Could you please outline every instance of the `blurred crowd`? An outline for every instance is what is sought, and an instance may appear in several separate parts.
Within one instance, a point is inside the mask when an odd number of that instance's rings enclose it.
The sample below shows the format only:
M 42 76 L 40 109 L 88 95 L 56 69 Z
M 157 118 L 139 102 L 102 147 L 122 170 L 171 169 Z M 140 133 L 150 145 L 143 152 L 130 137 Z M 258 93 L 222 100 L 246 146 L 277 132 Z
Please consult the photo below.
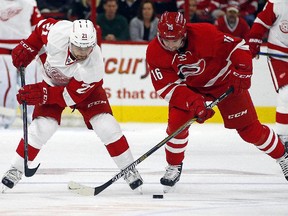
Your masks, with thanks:
M 158 19 L 164 11 L 177 11 L 184 12 L 185 6 L 185 0 L 96 0 L 95 8 L 96 14 L 96 24 L 101 28 L 102 34 L 102 40 L 113 41 L 125 41 L 129 40 L 136 41 L 149 41 L 156 36 Z M 238 37 L 244 38 L 252 25 L 257 15 L 264 7 L 266 0 L 189 0 L 189 21 L 194 23 L 201 22 L 208 22 L 216 26 L 220 30 Z M 91 11 L 91 0 L 37 0 L 38 7 L 43 16 L 47 18 L 52 17 L 58 19 L 66 19 L 72 21 L 76 19 L 90 19 Z

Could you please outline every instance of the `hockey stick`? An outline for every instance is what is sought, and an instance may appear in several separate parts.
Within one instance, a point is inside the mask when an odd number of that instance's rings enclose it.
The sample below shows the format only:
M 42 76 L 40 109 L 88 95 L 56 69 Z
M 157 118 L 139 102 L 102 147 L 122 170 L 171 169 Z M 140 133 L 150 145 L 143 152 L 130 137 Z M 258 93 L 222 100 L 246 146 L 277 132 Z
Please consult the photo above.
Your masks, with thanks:
M 286 55 L 271 53 L 260 52 L 258 53 L 259 55 L 268 56 L 282 58 L 288 58 L 288 55 Z
M 24 172 L 26 177 L 30 177 L 34 175 L 39 167 L 40 165 L 40 164 L 35 168 L 30 169 L 28 166 L 28 132 L 27 113 L 27 105 L 25 101 L 23 101 L 22 105 L 22 109 L 23 115 L 22 113 L 23 127 L 24 146 Z M 25 69 L 24 67 L 20 67 L 19 70 L 20 71 L 21 87 L 24 87 L 25 85 Z
M 196 116 L 188 121 L 180 127 L 173 133 L 164 139 L 155 146 L 148 151 L 132 163 L 122 170 L 108 181 L 105 183 L 97 187 L 92 187 L 83 185 L 79 183 L 71 181 L 68 184 L 68 189 L 78 194 L 88 196 L 96 196 L 123 176 L 152 154 L 169 141 L 180 133 L 198 119 L 197 118 Z M 234 91 L 233 87 L 230 87 L 227 91 L 207 106 L 207 109 L 211 109 L 230 94 Z

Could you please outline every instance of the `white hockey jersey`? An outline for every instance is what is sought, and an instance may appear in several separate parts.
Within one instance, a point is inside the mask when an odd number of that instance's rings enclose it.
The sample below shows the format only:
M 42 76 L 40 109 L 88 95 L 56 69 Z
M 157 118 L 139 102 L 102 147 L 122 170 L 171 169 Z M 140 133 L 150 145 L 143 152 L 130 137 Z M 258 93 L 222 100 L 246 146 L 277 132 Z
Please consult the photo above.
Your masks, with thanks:
M 37 8 L 36 1 L 34 0 L 0 0 L 0 48 L 4 48 L 10 50 L 12 50 L 21 40 L 26 38 L 30 35 L 32 31 L 34 26 L 42 19 L 42 17 Z
M 254 25 L 260 24 L 268 30 L 269 30 L 268 43 L 268 49 L 269 53 L 273 53 L 278 54 L 287 55 L 288 51 L 288 0 L 269 0 L 266 4 L 262 12 L 259 13 L 255 21 Z M 259 29 L 255 28 L 255 33 L 256 31 L 260 32 Z
M 92 51 L 86 59 L 82 61 L 72 60 L 69 49 L 69 37 L 72 30 L 73 24 L 71 21 L 62 20 L 58 21 L 50 18 L 40 21 L 33 32 L 26 41 L 39 50 L 44 47 L 46 51 L 39 56 L 43 64 L 42 72 L 44 81 L 51 86 L 59 86 L 64 87 L 62 95 L 67 106 L 73 105 L 82 100 L 90 92 L 88 90 L 102 85 L 104 73 L 104 64 L 102 54 L 98 45 L 95 46 Z

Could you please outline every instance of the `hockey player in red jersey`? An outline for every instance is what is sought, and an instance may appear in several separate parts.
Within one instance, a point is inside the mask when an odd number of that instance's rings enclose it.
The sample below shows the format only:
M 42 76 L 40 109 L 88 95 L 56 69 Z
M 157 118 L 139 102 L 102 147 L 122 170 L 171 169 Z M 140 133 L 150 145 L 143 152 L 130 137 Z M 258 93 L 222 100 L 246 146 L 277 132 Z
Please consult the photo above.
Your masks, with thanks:
M 284 0 L 274 1 L 272 0 L 267 2 L 262 12 L 259 13 L 248 35 L 247 42 L 248 40 L 251 52 L 254 58 L 259 52 L 263 37 L 269 31 L 267 44 L 268 48 L 268 52 L 272 54 L 268 59 L 268 64 L 275 89 L 277 93 L 276 122 L 276 130 L 283 142 L 286 142 L 288 148 L 288 59 L 279 57 L 272 55 L 287 55 L 288 51 L 288 4 L 288 0 Z
M 113 116 L 105 91 L 102 86 L 103 82 L 104 68 L 103 58 L 99 47 L 96 40 L 96 31 L 91 21 L 87 20 L 63 21 L 57 21 L 53 19 L 40 21 L 28 39 L 22 41 L 13 49 L 12 53 L 13 63 L 17 68 L 21 66 L 27 67 L 37 53 L 44 52 L 40 57 L 43 64 L 43 82 L 35 84 L 27 85 L 20 89 L 17 95 L 17 99 L 20 104 L 24 101 L 29 105 L 35 105 L 33 120 L 28 130 L 28 155 L 29 163 L 33 161 L 42 147 L 55 132 L 60 124 L 61 118 L 61 114 L 65 107 L 70 107 L 79 110 L 83 117 L 88 129 L 93 129 L 100 139 L 105 145 L 110 155 L 114 160 L 120 170 L 134 161 L 133 157 L 126 139 L 121 130 L 120 126 Z M 10 168 L 4 175 L 1 182 L 8 188 L 13 188 L 21 178 L 24 168 L 24 141 L 21 139 Z M 124 174 L 124 178 L 133 190 L 141 185 L 143 181 L 136 168 Z M 45 45 L 46 52 L 42 49 Z
M 216 29 L 213 25 L 204 23 L 200 24 L 186 23 L 185 19 L 181 13 L 173 12 L 165 12 L 161 17 L 158 24 L 158 37 L 150 42 L 147 49 L 146 57 L 150 72 L 153 85 L 158 94 L 169 103 L 169 109 L 168 124 L 166 132 L 170 135 L 191 118 L 198 116 L 197 122 L 202 123 L 213 116 L 214 111 L 205 108 L 205 102 L 216 98 L 226 91 L 230 86 L 234 86 L 234 93 L 218 104 L 218 107 L 224 122 L 225 127 L 229 129 L 236 129 L 241 138 L 245 141 L 254 145 L 260 150 L 279 162 L 281 166 L 286 179 L 288 180 L 288 156 L 282 143 L 275 132 L 270 128 L 260 123 L 258 118 L 248 90 L 251 84 L 252 68 L 252 57 L 248 47 L 242 39 L 226 35 Z M 167 143 L 165 147 L 167 165 L 166 172 L 160 181 L 164 188 L 165 193 L 178 182 L 180 178 L 186 147 L 187 147 L 189 131 L 188 128 Z

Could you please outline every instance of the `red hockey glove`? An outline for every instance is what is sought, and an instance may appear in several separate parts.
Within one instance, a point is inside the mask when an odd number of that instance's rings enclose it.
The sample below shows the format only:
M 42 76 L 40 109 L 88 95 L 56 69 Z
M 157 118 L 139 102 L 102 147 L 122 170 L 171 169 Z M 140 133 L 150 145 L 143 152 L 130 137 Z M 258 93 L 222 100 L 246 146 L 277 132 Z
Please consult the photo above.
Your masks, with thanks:
M 191 104 L 190 109 L 190 111 L 194 112 L 194 116 L 198 118 L 196 121 L 201 124 L 205 122 L 208 119 L 212 117 L 215 113 L 216 112 L 212 109 L 207 109 L 206 107 L 203 99 L 197 99 Z
M 30 63 L 33 59 L 34 59 L 38 52 L 38 50 L 31 45 L 28 44 L 26 40 L 22 41 L 12 50 L 12 55 L 13 65 L 17 68 L 22 67 L 20 66 L 27 67 Z
M 263 41 L 261 39 L 255 38 L 249 38 L 248 42 L 249 48 L 253 58 L 255 58 L 258 54 L 260 52 L 260 48 Z
M 231 84 L 234 88 L 234 94 L 237 95 L 241 93 L 242 93 L 243 90 L 246 90 L 250 88 L 251 84 L 252 71 L 248 70 L 249 71 L 244 71 L 232 69 L 230 77 L 231 79 Z
M 37 83 L 35 84 L 26 85 L 19 90 L 17 96 L 17 101 L 21 104 L 22 104 L 24 100 L 27 104 L 28 105 L 34 105 L 43 104 L 47 103 L 49 95 L 48 92 L 48 86 L 43 83 Z

